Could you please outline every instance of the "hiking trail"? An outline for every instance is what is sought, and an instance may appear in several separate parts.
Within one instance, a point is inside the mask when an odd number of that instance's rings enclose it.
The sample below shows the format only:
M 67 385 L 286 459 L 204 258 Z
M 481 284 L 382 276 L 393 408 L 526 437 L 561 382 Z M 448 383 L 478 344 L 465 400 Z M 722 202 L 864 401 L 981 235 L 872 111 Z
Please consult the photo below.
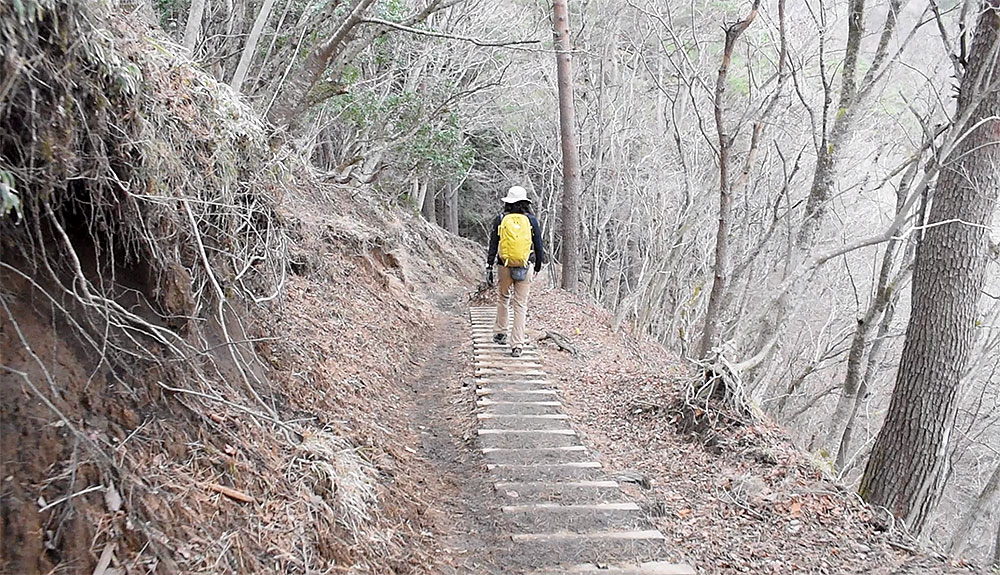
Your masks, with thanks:
M 551 575 L 577 573 L 602 573 L 622 575 L 683 575 L 696 573 L 690 566 L 670 562 L 664 535 L 654 527 L 639 506 L 622 491 L 580 440 L 560 402 L 558 389 L 548 381 L 537 346 L 528 345 L 520 358 L 511 357 L 508 346 L 492 342 L 495 307 L 471 307 L 470 312 L 476 400 L 477 439 L 496 497 L 501 531 L 511 539 L 510 563 L 533 575 Z

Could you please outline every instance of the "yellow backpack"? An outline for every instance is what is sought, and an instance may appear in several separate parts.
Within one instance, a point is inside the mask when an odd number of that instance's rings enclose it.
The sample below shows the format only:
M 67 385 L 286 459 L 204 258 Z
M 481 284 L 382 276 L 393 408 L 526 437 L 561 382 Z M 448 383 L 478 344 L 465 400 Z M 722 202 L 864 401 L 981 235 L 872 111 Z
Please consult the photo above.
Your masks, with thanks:
M 530 221 L 526 214 L 512 213 L 504 216 L 498 228 L 499 236 L 499 252 L 500 260 L 506 267 L 527 267 L 532 249 L 532 231 Z

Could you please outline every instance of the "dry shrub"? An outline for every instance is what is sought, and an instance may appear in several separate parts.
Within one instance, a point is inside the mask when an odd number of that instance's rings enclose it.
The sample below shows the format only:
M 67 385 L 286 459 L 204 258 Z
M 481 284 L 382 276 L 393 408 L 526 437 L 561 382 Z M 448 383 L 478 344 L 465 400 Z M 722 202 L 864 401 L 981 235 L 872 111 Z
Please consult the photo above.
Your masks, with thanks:
M 314 493 L 320 494 L 330 516 L 335 517 L 354 534 L 360 534 L 371 521 L 371 510 L 377 499 L 376 469 L 360 456 L 355 448 L 342 438 L 325 432 L 310 432 L 297 447 L 302 456 L 296 458 L 298 477 L 307 476 L 312 479 Z
M 455 285 L 463 279 L 462 258 L 438 230 L 389 216 L 337 190 L 340 216 L 311 214 L 292 222 L 282 198 L 322 194 L 302 160 L 271 141 L 265 124 L 227 88 L 176 56 L 178 48 L 100 3 L 83 0 L 23 0 L 0 3 L 0 197 L 0 323 L 3 459 L 17 464 L 4 488 L 0 571 L 91 570 L 106 551 L 125 572 L 324 572 L 336 568 L 375 573 L 390 562 L 405 572 L 412 553 L 400 539 L 421 530 L 414 506 L 397 492 L 408 487 L 404 456 L 386 457 L 401 423 L 363 443 L 330 423 L 334 400 L 309 405 L 318 392 L 296 379 L 315 366 L 276 365 L 269 348 L 298 349 L 317 344 L 296 333 L 283 333 L 291 270 L 312 275 L 297 293 L 337 287 L 372 292 L 399 306 L 369 313 L 381 319 L 419 314 L 410 291 L 429 272 L 423 258 L 437 257 Z M 316 264 L 334 251 L 352 266 L 363 261 L 365 270 L 337 285 L 328 266 Z M 391 343 L 404 343 L 418 326 L 396 324 Z M 350 406 L 372 411 L 375 393 Z M 293 244 L 292 236 L 310 237 L 307 249 Z M 380 378 L 378 391 L 392 389 L 387 377 Z M 395 473 L 393 488 L 384 486 L 386 473 Z M 42 493 L 47 505 L 33 504 Z

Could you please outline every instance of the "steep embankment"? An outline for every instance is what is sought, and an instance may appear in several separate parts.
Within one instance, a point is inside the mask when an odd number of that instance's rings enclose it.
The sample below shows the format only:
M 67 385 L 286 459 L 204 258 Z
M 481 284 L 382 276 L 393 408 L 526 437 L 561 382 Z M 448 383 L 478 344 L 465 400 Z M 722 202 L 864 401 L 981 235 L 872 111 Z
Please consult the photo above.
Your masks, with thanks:
M 156 33 L 87 1 L 1 3 L 0 170 L 7 198 L 19 198 L 21 206 L 0 217 L 0 460 L 0 573 L 111 572 L 301 573 L 350 566 L 357 572 L 424 572 L 442 559 L 431 555 L 446 523 L 428 509 L 435 488 L 422 485 L 431 468 L 408 445 L 419 444 L 408 422 L 416 394 L 405 384 L 428 349 L 432 309 L 422 294 L 427 277 L 442 291 L 459 289 L 469 279 L 472 248 L 422 221 L 381 207 L 369 190 L 348 190 L 319 183 L 297 157 L 271 142 L 264 126 L 226 87 L 190 67 Z

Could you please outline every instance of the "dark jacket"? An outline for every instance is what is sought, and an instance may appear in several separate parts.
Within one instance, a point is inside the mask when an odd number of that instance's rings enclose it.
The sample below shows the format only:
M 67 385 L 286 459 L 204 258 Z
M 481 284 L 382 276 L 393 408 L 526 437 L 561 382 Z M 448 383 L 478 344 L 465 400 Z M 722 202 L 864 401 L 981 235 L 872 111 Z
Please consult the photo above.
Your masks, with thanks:
M 542 234 L 540 225 L 533 214 L 525 214 L 528 218 L 530 222 L 532 230 L 532 241 L 533 249 L 529 261 L 534 262 L 534 272 L 539 272 L 545 260 L 542 242 Z M 502 218 L 508 213 L 504 213 L 497 216 L 493 221 L 487 258 L 487 264 L 492 266 L 497 258 L 499 243 L 499 228 Z

